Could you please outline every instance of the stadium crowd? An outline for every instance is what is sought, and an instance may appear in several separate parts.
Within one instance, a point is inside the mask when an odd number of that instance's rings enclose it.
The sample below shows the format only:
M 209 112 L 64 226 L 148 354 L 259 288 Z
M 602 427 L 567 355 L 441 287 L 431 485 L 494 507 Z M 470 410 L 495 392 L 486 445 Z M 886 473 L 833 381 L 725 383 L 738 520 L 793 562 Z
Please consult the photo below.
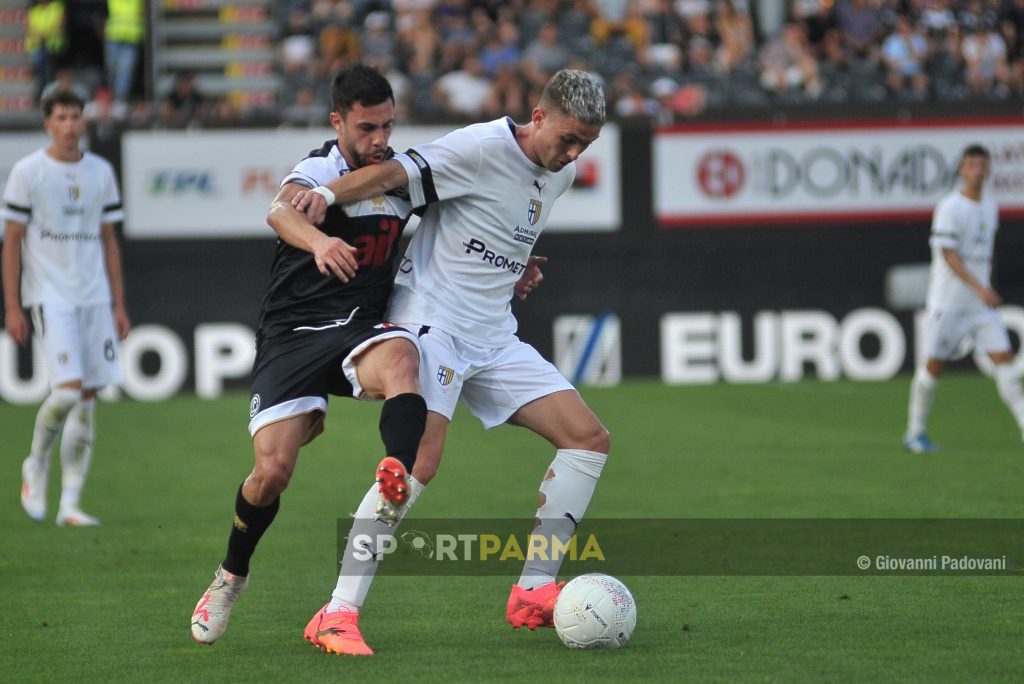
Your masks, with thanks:
M 562 67 L 584 68 L 604 78 L 613 117 L 649 116 L 664 124 L 726 107 L 897 102 L 930 103 L 1019 98 L 1024 94 L 1024 0 L 794 0 L 756 3 L 748 0 L 299 0 L 274 4 L 281 29 L 276 51 L 283 85 L 272 108 L 240 109 L 224 98 L 203 97 L 186 73 L 155 105 L 112 103 L 102 87 L 94 94 L 93 117 L 120 117 L 137 126 L 229 125 L 268 116 L 288 125 L 322 125 L 326 118 L 330 77 L 340 66 L 361 60 L 376 66 L 391 80 L 397 94 L 397 117 L 405 121 L 476 120 L 507 114 L 522 119 L 549 76 Z

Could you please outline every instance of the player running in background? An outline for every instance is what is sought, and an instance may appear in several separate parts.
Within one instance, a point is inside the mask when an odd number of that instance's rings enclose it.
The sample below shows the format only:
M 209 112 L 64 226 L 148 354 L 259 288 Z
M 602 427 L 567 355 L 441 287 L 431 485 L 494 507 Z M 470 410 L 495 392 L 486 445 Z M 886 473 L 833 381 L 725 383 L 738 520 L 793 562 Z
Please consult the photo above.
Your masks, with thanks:
M 1024 398 L 1019 377 L 1013 366 L 1014 359 L 1008 335 L 995 309 L 1003 301 L 990 282 L 995 237 L 998 226 L 998 206 L 983 192 L 990 170 L 990 155 L 986 148 L 973 143 L 964 150 L 959 167 L 962 186 L 939 201 L 934 213 L 931 238 L 932 260 L 929 287 L 927 296 L 926 363 L 915 371 L 910 393 L 908 426 L 903 445 L 913 453 L 931 452 L 939 449 L 926 435 L 926 424 L 938 382 L 946 363 L 966 354 L 972 342 L 977 349 L 987 354 L 995 365 L 994 374 L 999 394 L 1024 433 Z
M 17 344 L 25 345 L 31 336 L 28 320 L 21 306 L 29 307 L 51 380 L 51 391 L 37 414 L 30 452 L 22 467 L 21 503 L 31 519 L 42 520 L 46 514 L 46 494 L 50 456 L 58 437 L 61 441 L 62 492 L 56 521 L 58 525 L 99 525 L 99 520 L 80 511 L 80 496 L 91 462 L 95 428 L 95 395 L 103 386 L 122 382 L 117 343 L 128 335 L 131 325 L 126 311 L 120 252 L 113 224 L 123 218 L 118 184 L 109 162 L 79 147 L 85 128 L 82 99 L 72 91 L 58 90 L 43 100 L 44 128 L 51 138 L 50 145 L 18 161 L 12 169 L 3 195 L 5 228 L 2 268 L 6 331 Z
M 388 143 L 394 122 L 394 98 L 388 81 L 374 69 L 359 64 L 340 71 L 333 79 L 331 123 L 338 135 L 298 163 L 285 180 L 269 211 L 268 222 L 279 235 L 269 288 L 262 302 L 252 380 L 249 429 L 253 443 L 255 466 L 238 490 L 226 556 L 192 614 L 191 635 L 197 642 L 211 644 L 225 632 L 232 607 L 248 583 L 250 559 L 260 539 L 278 512 L 280 496 L 289 483 L 300 449 L 323 431 L 329 395 L 384 400 L 379 427 L 387 455 L 378 468 L 378 487 L 374 489 L 374 512 L 395 520 L 398 506 L 408 497 L 407 472 L 411 471 L 425 423 L 426 406 L 418 391 L 418 351 L 415 335 L 383 320 L 393 283 L 393 266 L 399 239 L 413 209 L 405 193 L 378 193 L 366 200 L 329 211 L 320 231 L 312 226 L 290 204 L 297 192 L 326 183 L 354 169 L 378 164 L 393 155 Z
M 529 276 L 532 246 L 544 228 L 556 199 L 570 187 L 575 175 L 574 161 L 596 140 L 605 121 L 604 90 L 593 76 L 581 71 L 562 70 L 546 86 L 527 126 L 518 126 L 509 118 L 468 126 L 378 165 L 296 196 L 293 204 L 317 222 L 326 203 L 347 202 L 406 186 L 414 206 L 427 208 L 399 270 L 388 316 L 418 333 L 421 350 L 420 383 L 428 408 L 427 424 L 411 480 L 411 492 L 403 516 L 438 470 L 447 428 L 460 398 L 487 429 L 505 423 L 526 427 L 549 441 L 557 451 L 541 483 L 535 534 L 566 543 L 583 517 L 605 463 L 610 444 L 609 433 L 557 369 L 514 335 L 518 327 L 509 303 L 514 293 L 524 296 L 540 279 Z M 560 589 L 555 580 L 561 561 L 529 559 L 507 602 L 507 620 L 516 628 L 552 625 L 552 607 Z M 349 611 L 353 627 L 376 570 L 377 560 L 359 561 L 350 544 L 345 550 L 340 576 L 328 608 Z M 363 533 L 376 540 L 395 531 L 373 519 L 372 488 L 358 509 L 350 541 Z M 327 650 L 340 653 L 371 654 L 362 639 L 345 643 L 327 645 Z M 307 627 L 306 638 L 322 647 L 320 612 Z

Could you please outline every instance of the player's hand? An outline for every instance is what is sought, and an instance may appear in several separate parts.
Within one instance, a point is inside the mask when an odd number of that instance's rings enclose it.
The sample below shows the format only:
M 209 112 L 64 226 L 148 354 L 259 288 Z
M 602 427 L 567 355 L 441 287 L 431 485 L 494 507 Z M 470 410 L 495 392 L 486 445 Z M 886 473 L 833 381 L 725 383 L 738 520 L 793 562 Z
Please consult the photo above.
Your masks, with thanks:
M 323 222 L 328 207 L 326 199 L 320 194 L 309 190 L 300 190 L 292 199 L 292 206 L 299 212 L 304 214 L 308 221 L 314 225 L 318 225 Z
M 993 288 L 984 288 L 979 290 L 978 294 L 982 301 L 988 306 L 994 308 L 1000 306 L 1003 302 L 1001 297 Z
M 347 283 L 356 273 L 358 266 L 356 259 L 357 250 L 339 238 L 322 235 L 313 246 L 312 250 L 318 270 L 325 276 L 335 275 L 343 282 Z
M 514 291 L 517 297 L 521 300 L 525 300 L 530 293 L 540 285 L 544 277 L 539 267 L 548 261 L 548 257 L 538 256 L 529 256 L 527 265 L 515 286 Z
M 131 329 L 131 322 L 124 308 L 115 306 L 113 311 L 115 327 L 120 341 L 124 341 L 127 337 Z
M 27 342 L 30 335 L 28 320 L 20 306 L 8 308 L 5 313 L 5 327 L 8 334 L 17 345 L 24 346 Z

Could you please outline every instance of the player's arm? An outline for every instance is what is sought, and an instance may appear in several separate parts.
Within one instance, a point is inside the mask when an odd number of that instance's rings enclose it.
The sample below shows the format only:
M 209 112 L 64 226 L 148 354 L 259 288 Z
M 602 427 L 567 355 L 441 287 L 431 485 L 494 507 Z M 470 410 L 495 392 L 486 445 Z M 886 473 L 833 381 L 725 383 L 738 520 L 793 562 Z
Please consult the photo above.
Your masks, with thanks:
M 110 287 L 113 306 L 113 315 L 117 333 L 120 340 L 126 339 L 130 331 L 131 325 L 127 312 L 125 301 L 123 270 L 120 250 L 116 236 L 113 223 L 104 222 L 101 227 L 101 235 L 106 271 Z
M 356 259 L 356 249 L 339 238 L 328 236 L 313 225 L 302 212 L 293 206 L 293 200 L 302 192 L 309 194 L 309 189 L 296 183 L 287 183 L 279 192 L 272 203 L 267 218 L 267 222 L 284 242 L 313 254 L 319 271 L 326 276 L 333 274 L 343 282 L 348 282 L 355 274 L 358 267 Z
M 949 247 L 942 247 L 943 259 L 953 272 L 971 288 L 986 305 L 993 307 L 999 306 L 1003 301 L 994 289 L 984 286 L 969 272 L 956 249 Z
M 379 163 L 351 171 L 323 186 L 313 190 L 302 189 L 292 200 L 292 205 L 298 212 L 302 212 L 313 224 L 318 224 L 323 220 L 327 207 L 331 204 L 342 204 L 376 196 L 409 183 L 408 174 L 401 163 L 391 158 Z
M 29 340 L 29 327 L 27 318 L 22 308 L 20 293 L 22 243 L 26 230 L 25 224 L 7 219 L 5 223 L 2 258 L 2 282 L 5 312 L 5 328 L 10 337 L 19 345 L 23 345 Z
M 530 255 L 528 262 L 520 278 L 514 287 L 515 295 L 521 300 L 525 300 L 530 293 L 540 285 L 544 278 L 540 268 L 544 264 L 548 261 L 548 257 Z

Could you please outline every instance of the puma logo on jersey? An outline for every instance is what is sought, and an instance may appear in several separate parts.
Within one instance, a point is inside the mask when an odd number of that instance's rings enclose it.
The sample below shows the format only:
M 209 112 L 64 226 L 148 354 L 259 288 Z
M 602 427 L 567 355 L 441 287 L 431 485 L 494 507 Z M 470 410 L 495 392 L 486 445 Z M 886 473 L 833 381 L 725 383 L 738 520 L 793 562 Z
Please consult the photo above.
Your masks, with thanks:
M 542 184 L 538 180 L 534 180 L 533 183 L 534 187 L 536 187 L 539 193 L 542 192 L 544 187 L 546 187 L 546 183 Z

